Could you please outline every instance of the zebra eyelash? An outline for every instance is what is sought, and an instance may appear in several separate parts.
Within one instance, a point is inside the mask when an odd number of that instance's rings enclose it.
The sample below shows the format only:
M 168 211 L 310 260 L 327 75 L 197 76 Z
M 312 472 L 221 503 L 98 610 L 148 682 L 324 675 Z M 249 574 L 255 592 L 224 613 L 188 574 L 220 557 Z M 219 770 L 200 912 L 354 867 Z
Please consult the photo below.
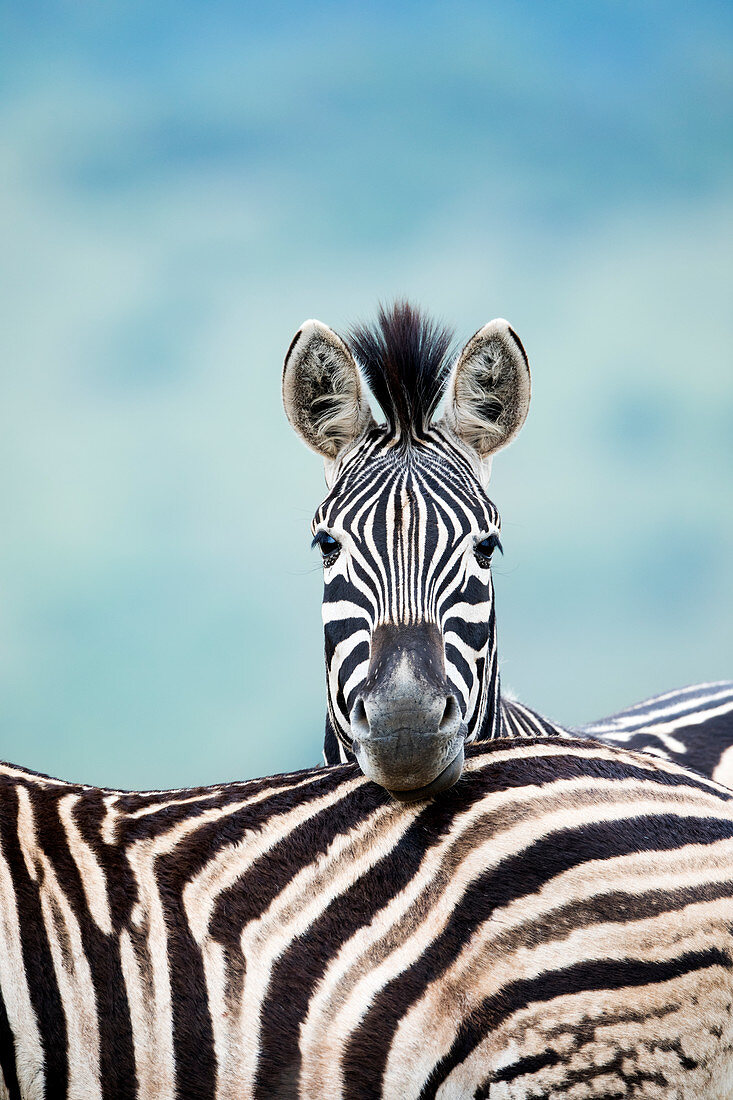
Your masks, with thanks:
M 487 568 L 490 564 L 490 560 L 495 550 L 497 550 L 503 555 L 503 547 L 499 537 L 496 533 L 492 533 L 485 538 L 476 542 L 474 546 L 474 552 L 479 564 L 483 567 Z
M 325 566 L 329 566 L 335 562 L 341 549 L 341 544 L 324 530 L 318 530 L 311 543 L 311 550 L 317 546 L 320 548 Z

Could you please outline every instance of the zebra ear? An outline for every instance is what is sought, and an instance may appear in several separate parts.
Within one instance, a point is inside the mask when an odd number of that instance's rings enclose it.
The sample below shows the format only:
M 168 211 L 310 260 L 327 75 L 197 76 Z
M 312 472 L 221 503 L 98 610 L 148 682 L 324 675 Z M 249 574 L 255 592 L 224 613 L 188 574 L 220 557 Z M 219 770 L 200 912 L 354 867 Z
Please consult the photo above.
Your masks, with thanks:
M 303 324 L 293 340 L 286 356 L 283 369 L 282 389 L 285 412 L 291 424 L 307 445 L 328 460 L 333 460 L 372 423 L 372 416 L 364 394 L 358 370 L 353 357 L 343 341 L 329 328 L 317 320 L 308 320 Z
M 513 440 L 518 433 L 527 415 L 530 398 L 530 372 L 527 356 L 517 335 L 504 319 L 496 319 L 484 326 L 468 341 L 457 362 L 450 385 L 445 420 L 462 441 L 475 450 L 482 461 Z

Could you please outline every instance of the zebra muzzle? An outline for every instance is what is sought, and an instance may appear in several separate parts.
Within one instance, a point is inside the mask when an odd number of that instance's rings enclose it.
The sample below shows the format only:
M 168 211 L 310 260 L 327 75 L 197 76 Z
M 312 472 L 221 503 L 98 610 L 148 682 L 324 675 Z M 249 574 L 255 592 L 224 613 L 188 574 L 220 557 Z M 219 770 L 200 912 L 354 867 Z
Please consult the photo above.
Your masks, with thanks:
M 442 638 L 434 623 L 408 627 L 383 625 L 375 629 L 372 641 L 369 673 L 353 705 L 350 722 L 355 755 L 364 774 L 387 789 L 401 802 L 431 797 L 454 784 L 462 772 L 466 728 L 457 698 L 445 675 Z

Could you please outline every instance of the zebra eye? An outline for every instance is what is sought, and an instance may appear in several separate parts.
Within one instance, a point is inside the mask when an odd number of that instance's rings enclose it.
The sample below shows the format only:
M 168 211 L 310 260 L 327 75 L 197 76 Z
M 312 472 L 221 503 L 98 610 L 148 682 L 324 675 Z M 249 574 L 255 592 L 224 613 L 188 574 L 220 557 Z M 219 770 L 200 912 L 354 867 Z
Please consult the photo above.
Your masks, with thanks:
M 324 531 L 318 531 L 313 539 L 312 546 L 318 545 L 322 553 L 324 564 L 330 565 L 335 561 L 341 548 L 340 543 Z
M 475 552 L 479 565 L 484 567 L 488 567 L 492 554 L 497 547 L 502 554 L 504 552 L 500 541 L 498 535 L 492 534 L 477 543 L 475 547 Z

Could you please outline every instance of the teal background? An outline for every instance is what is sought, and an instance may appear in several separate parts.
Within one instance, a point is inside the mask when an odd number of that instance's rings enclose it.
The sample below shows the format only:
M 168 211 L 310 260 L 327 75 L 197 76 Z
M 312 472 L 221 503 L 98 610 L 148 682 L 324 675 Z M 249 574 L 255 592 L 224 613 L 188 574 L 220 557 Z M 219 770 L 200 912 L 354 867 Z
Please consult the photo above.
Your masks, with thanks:
M 495 570 L 503 682 L 527 702 L 568 723 L 592 719 L 656 691 L 733 674 L 733 406 L 731 284 L 733 10 L 728 2 L 429 3 L 83 3 L 3 4 L 0 25 L 1 225 L 0 476 L 0 756 L 52 774 L 107 785 L 176 786 L 292 769 L 318 761 L 324 715 L 319 566 L 310 548 L 309 521 L 324 489 L 319 463 L 291 433 L 280 407 L 279 378 L 283 354 L 301 321 L 313 315 L 338 329 L 372 314 L 378 302 L 403 293 L 455 325 L 462 340 L 493 316 L 507 316 L 527 346 L 535 377 L 532 410 L 520 440 L 495 461 L 492 494 L 503 514 L 505 555 Z

